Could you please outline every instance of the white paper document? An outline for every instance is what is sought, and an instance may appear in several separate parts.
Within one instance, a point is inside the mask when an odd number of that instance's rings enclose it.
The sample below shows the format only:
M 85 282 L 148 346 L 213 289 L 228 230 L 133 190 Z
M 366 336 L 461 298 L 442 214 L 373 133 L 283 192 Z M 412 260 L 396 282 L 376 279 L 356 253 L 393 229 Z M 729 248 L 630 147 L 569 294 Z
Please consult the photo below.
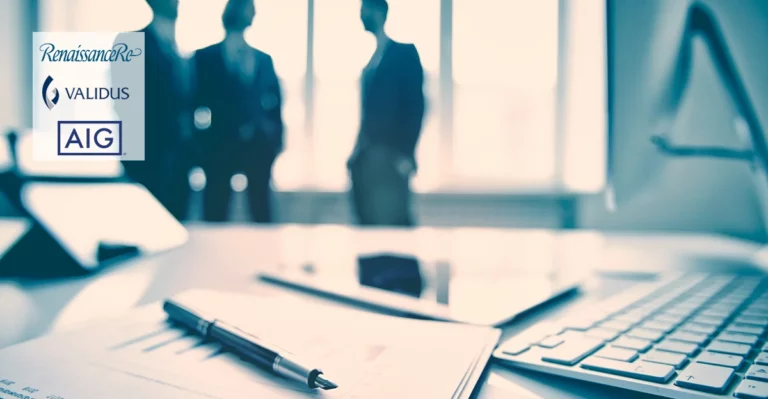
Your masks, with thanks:
M 192 291 L 179 296 L 187 303 L 194 303 L 196 308 L 243 329 L 298 356 L 311 366 L 321 368 L 326 376 L 340 385 L 338 389 L 328 391 L 314 390 L 263 370 L 182 329 L 168 324 L 159 305 L 129 314 L 122 318 L 95 324 L 63 334 L 47 337 L 0 351 L 0 399 L 38 399 L 233 398 L 305 398 L 310 397 L 344 399 L 371 398 L 465 398 L 470 395 L 499 337 L 499 331 L 492 328 L 407 319 L 312 303 L 290 297 L 268 298 L 203 291 Z

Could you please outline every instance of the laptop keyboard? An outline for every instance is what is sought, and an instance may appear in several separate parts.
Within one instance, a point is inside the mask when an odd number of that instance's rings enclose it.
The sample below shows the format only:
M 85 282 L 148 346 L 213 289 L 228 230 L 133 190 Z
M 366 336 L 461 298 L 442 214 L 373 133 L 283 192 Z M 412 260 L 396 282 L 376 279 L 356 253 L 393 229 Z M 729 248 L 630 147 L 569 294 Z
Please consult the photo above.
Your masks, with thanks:
M 762 276 L 708 275 L 685 275 L 651 286 L 643 286 L 585 307 L 572 310 L 565 318 L 539 323 L 502 343 L 495 353 L 495 357 L 515 366 L 640 392 L 672 398 L 711 398 L 715 397 L 768 398 L 768 346 L 765 334 L 768 323 L 768 279 Z

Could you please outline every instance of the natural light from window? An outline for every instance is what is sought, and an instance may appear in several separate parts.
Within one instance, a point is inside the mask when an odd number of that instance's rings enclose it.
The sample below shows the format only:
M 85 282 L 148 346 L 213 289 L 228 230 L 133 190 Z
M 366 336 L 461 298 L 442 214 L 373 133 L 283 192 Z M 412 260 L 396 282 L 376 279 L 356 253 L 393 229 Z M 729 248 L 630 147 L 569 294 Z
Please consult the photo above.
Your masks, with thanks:
M 454 0 L 453 21 L 453 61 L 455 110 L 452 147 L 454 171 L 459 179 L 477 183 L 494 185 L 535 184 L 550 181 L 555 175 L 555 136 L 558 41 L 558 0 L 507 0 L 496 3 L 494 7 L 479 7 L 476 0 Z
M 586 153 L 594 165 L 584 172 L 577 166 L 569 167 L 568 177 L 578 173 L 581 180 L 600 175 L 604 148 L 590 148 L 604 142 L 605 124 L 595 122 L 599 129 L 587 139 L 558 136 L 562 134 L 573 136 L 572 131 L 558 132 L 558 97 L 563 73 L 559 73 L 560 0 L 451 0 L 389 0 L 390 10 L 387 32 L 397 41 L 415 43 L 425 69 L 426 116 L 416 158 L 420 168 L 413 185 L 416 192 L 449 190 L 492 191 L 556 186 L 563 177 L 563 158 L 571 166 Z M 356 139 L 360 114 L 359 78 L 374 49 L 374 40 L 363 28 L 359 16 L 361 0 L 313 0 L 314 12 L 310 13 L 309 0 L 256 0 L 257 15 L 246 35 L 249 44 L 272 55 L 284 95 L 285 151 L 278 159 L 273 172 L 275 187 L 279 190 L 301 190 L 340 191 L 348 188 L 346 162 Z M 42 30 L 110 31 L 142 29 L 152 18 L 145 0 L 43 0 Z M 191 57 L 195 50 L 216 43 L 225 36 L 220 17 L 227 0 L 181 0 L 176 35 L 180 52 Z M 593 66 L 604 62 L 600 58 L 578 67 L 596 71 L 579 84 L 580 90 L 600 91 L 605 70 Z M 588 29 L 583 22 L 578 33 L 571 29 L 567 37 L 586 36 L 578 43 L 592 43 L 592 56 L 600 57 L 601 29 Z M 604 119 L 604 99 L 596 98 L 587 110 L 590 122 Z M 599 25 L 603 14 L 591 8 L 573 7 L 576 12 L 596 14 L 582 21 Z M 441 5 L 452 4 L 452 20 L 441 21 Z M 452 65 L 452 76 L 442 78 L 440 66 Z M 570 107 L 564 110 L 570 127 L 576 108 Z M 447 23 L 452 35 L 440 36 Z M 103 15 L 121 15 L 120 19 L 103 19 Z M 308 66 L 308 49 L 313 49 L 311 62 Z M 310 17 L 315 31 L 308 31 Z

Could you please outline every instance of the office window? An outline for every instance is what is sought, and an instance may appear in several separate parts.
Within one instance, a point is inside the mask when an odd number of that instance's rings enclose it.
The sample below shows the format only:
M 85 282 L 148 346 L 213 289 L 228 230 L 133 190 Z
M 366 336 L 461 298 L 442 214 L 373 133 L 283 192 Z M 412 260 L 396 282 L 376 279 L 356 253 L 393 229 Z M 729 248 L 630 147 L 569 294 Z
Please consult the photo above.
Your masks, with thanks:
M 359 16 L 360 1 L 356 0 L 337 0 L 332 2 L 316 2 L 315 10 L 314 53 L 314 69 L 315 89 L 313 138 L 311 159 L 311 182 L 322 189 L 333 190 L 343 189 L 347 186 L 346 160 L 353 147 L 357 131 L 360 113 L 359 94 L 359 75 L 376 47 L 372 37 L 364 31 Z
M 489 185 L 536 184 L 550 181 L 555 177 L 556 99 L 558 53 L 558 0 L 507 0 L 483 6 L 476 0 L 453 0 L 453 51 L 454 113 L 451 149 L 455 178 L 459 180 L 473 180 Z
M 179 5 L 178 16 L 176 28 L 176 40 L 181 54 L 187 57 L 192 56 L 195 51 L 220 41 L 224 38 L 225 33 L 221 23 L 221 15 L 226 4 L 226 0 L 208 0 L 204 1 L 186 0 L 180 0 Z
M 416 43 L 425 71 L 426 116 L 416 158 L 420 168 L 413 185 L 416 191 L 472 190 L 489 191 L 565 184 L 568 188 L 598 190 L 604 179 L 604 153 L 600 145 L 605 142 L 605 97 L 598 94 L 604 90 L 604 4 L 598 1 L 528 0 L 389 0 L 390 12 L 386 30 L 395 41 Z M 253 26 L 245 35 L 250 44 L 271 54 L 283 89 L 286 148 L 274 167 L 274 185 L 279 190 L 344 191 L 349 183 L 345 164 L 358 132 L 360 113 L 359 78 L 375 47 L 374 38 L 364 30 L 359 17 L 360 0 L 256 0 L 257 13 Z M 41 30 L 134 30 L 144 27 L 152 17 L 145 0 L 41 0 Z M 180 0 L 177 40 L 183 55 L 216 42 L 225 37 L 220 17 L 227 0 Z M 450 7 L 452 18 L 441 20 L 445 10 L 440 7 Z M 559 19 L 567 14 L 568 23 Z
M 560 145 L 563 149 L 562 154 L 562 184 L 568 190 L 587 192 L 599 191 L 606 183 L 608 161 L 607 156 L 608 142 L 606 110 L 607 99 L 606 60 L 606 11 L 604 3 L 587 0 L 570 0 L 568 4 L 567 20 L 564 24 L 567 30 L 563 35 L 566 39 L 565 47 L 568 47 L 561 62 L 567 66 L 562 74 L 561 124 L 562 133 Z
M 307 58 L 307 31 L 308 9 L 306 0 L 258 0 L 256 4 L 257 10 L 253 25 L 246 33 L 246 38 L 251 45 L 271 55 L 276 72 L 280 80 L 283 97 L 283 117 L 285 128 L 284 151 L 278 159 L 273 169 L 274 181 L 277 189 L 290 190 L 304 186 L 306 181 L 307 159 L 309 141 L 305 125 L 306 119 L 305 82 Z

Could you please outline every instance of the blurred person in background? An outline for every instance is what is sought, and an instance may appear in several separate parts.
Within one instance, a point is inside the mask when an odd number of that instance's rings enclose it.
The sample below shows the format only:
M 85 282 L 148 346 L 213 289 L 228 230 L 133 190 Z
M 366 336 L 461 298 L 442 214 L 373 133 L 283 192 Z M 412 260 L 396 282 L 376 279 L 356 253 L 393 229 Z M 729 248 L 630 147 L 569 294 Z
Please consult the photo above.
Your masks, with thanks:
M 232 192 L 230 184 L 231 177 L 237 173 L 243 173 L 247 178 L 247 192 L 250 211 L 254 221 L 261 223 L 272 223 L 271 188 L 272 166 L 282 150 L 284 129 L 281 110 L 282 104 L 280 84 L 270 55 L 251 47 L 244 38 L 244 32 L 251 25 L 256 13 L 254 0 L 229 0 L 222 15 L 222 21 L 227 35 L 223 41 L 198 51 L 194 57 L 198 79 L 197 105 L 210 108 L 211 122 L 210 127 L 200 135 L 201 165 L 206 175 L 206 186 L 203 196 L 203 218 L 208 221 L 226 221 Z
M 352 185 L 351 195 L 358 222 L 362 225 L 410 226 L 414 224 L 411 210 L 411 197 L 410 180 L 416 169 L 415 152 L 421 131 L 425 107 L 423 88 L 424 72 L 417 49 L 413 44 L 399 43 L 389 38 L 384 29 L 389 9 L 386 0 L 362 0 L 360 16 L 364 29 L 376 38 L 376 50 L 362 73 L 361 84 L 361 122 L 354 150 L 347 163 Z
M 193 93 L 194 79 L 190 62 L 179 54 L 175 36 L 175 27 L 178 14 L 178 0 L 146 0 L 154 15 L 151 23 L 139 32 L 144 32 L 145 76 L 145 161 L 124 161 L 123 165 L 127 176 L 148 189 L 177 219 L 182 220 L 187 214 L 190 192 L 188 173 L 191 166 L 190 147 L 194 126 L 193 113 L 194 98 Z M 125 74 L 131 72 L 121 69 L 122 63 L 115 63 L 111 71 L 113 83 L 128 79 Z M 115 102 L 115 110 L 122 120 L 125 114 L 122 102 Z M 122 41 L 118 34 L 117 42 Z

